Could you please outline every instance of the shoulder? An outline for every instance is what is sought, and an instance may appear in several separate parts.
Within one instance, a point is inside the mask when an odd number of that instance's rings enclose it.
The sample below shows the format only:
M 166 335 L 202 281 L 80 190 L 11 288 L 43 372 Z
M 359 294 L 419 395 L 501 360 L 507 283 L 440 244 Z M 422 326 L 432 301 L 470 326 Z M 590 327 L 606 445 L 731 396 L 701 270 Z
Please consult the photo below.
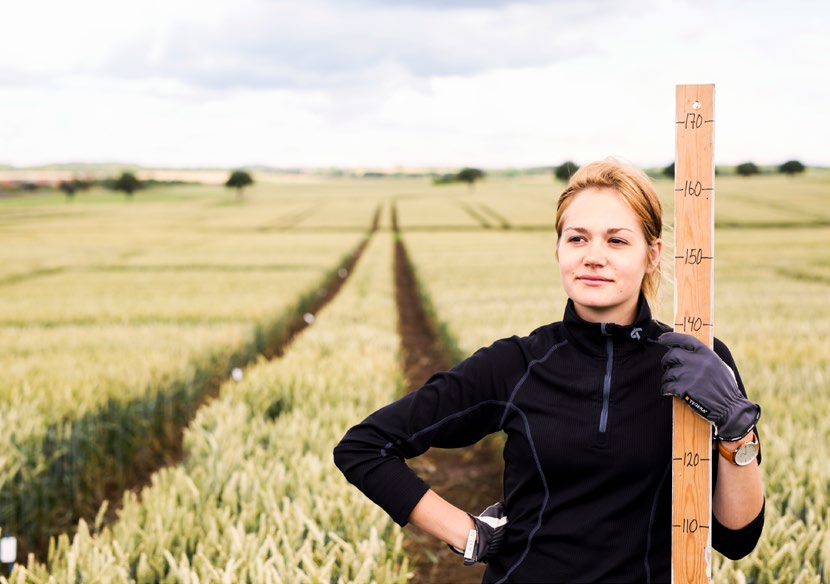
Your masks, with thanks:
M 545 355 L 545 349 L 556 336 L 546 325 L 535 330 L 527 336 L 516 335 L 499 339 L 487 346 L 482 347 L 449 369 L 436 375 L 448 379 L 464 380 L 478 387 L 511 388 L 530 364 Z M 435 375 L 429 381 L 436 379 Z
M 561 345 L 566 342 L 563 326 L 561 321 L 539 326 L 525 337 L 517 337 L 518 342 L 522 343 L 535 358 L 541 358 L 553 348 Z
M 652 333 L 655 338 L 666 332 L 673 332 L 673 327 L 656 319 L 651 321 L 652 323 Z
M 500 360 L 518 360 L 526 363 L 544 357 L 553 348 L 563 343 L 564 339 L 561 322 L 555 322 L 538 327 L 525 336 L 516 335 L 500 339 L 491 344 L 476 351 L 473 356 L 486 356 L 491 359 L 496 358 Z
M 722 359 L 726 360 L 727 358 L 731 361 L 733 361 L 732 355 L 729 349 L 725 343 L 719 338 L 715 337 L 713 344 L 713 349 Z

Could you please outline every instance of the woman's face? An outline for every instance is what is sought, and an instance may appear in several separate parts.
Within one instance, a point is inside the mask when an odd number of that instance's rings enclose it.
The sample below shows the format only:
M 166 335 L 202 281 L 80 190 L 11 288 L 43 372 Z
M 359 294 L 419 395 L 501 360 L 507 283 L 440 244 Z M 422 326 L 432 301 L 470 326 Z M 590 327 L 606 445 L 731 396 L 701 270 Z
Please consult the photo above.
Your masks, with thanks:
M 562 231 L 558 244 L 558 254 L 560 274 L 564 289 L 574 303 L 578 315 L 589 322 L 605 322 L 627 325 L 635 320 L 638 298 L 644 276 L 654 270 L 658 264 L 662 243 L 660 239 L 648 245 L 638 218 L 618 194 L 612 189 L 591 187 L 576 194 L 563 214 Z

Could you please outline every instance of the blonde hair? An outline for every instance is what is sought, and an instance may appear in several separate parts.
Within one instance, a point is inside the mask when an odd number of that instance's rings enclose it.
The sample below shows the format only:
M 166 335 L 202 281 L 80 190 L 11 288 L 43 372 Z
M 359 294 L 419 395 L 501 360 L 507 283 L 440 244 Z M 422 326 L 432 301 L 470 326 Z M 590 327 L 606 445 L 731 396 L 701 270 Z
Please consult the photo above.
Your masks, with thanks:
M 557 247 L 562 234 L 564 213 L 577 194 L 588 188 L 606 188 L 614 190 L 636 215 L 639 220 L 647 244 L 652 245 L 662 235 L 662 206 L 651 181 L 647 175 L 639 169 L 621 163 L 612 159 L 608 159 L 583 166 L 571 177 L 567 186 L 560 196 L 557 205 L 556 217 Z M 656 309 L 661 278 L 660 261 L 659 256 L 655 269 L 645 275 L 641 285 L 641 290 L 652 309 Z

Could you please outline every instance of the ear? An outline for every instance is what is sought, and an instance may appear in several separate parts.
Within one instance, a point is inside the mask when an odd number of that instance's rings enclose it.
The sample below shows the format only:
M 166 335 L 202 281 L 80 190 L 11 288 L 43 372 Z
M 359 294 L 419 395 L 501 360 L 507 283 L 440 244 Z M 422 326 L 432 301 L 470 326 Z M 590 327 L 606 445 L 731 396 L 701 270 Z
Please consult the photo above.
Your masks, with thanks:
M 658 238 L 653 243 L 648 246 L 647 258 L 648 262 L 646 273 L 649 274 L 655 271 L 659 266 L 661 257 L 663 241 Z

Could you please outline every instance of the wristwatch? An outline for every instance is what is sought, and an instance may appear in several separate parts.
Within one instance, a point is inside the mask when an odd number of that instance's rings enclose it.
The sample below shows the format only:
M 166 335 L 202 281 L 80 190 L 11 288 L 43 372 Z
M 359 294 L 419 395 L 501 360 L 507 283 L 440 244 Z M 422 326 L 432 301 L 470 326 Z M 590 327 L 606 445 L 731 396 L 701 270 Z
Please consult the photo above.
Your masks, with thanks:
M 760 444 L 754 431 L 746 438 L 744 438 L 745 442 L 741 443 L 734 451 L 726 447 L 724 441 L 718 440 L 718 449 L 722 456 L 734 464 L 740 466 L 744 466 L 749 464 L 755 459 L 758 454 L 760 449 Z

